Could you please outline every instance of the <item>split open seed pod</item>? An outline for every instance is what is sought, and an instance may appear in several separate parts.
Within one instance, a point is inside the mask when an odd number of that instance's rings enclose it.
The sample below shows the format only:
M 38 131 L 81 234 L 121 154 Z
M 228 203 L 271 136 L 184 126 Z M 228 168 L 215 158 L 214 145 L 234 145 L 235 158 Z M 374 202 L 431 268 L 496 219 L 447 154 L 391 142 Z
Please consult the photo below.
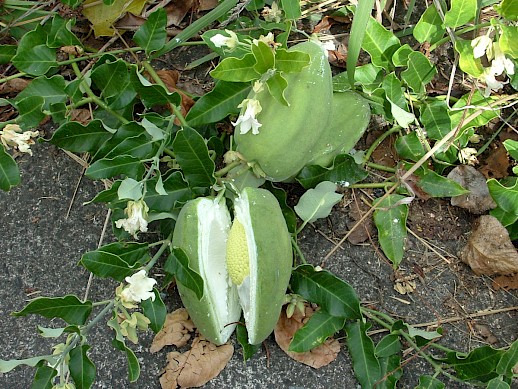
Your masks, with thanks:
M 240 318 L 241 308 L 243 312 L 250 344 L 257 344 L 263 341 L 273 330 L 278 319 L 290 277 L 292 264 L 292 252 L 290 236 L 280 207 L 274 196 L 267 190 L 255 188 L 245 188 L 234 201 L 234 223 L 230 226 L 230 216 L 225 204 L 210 198 L 199 198 L 188 203 L 182 208 L 176 224 L 173 240 L 173 245 L 184 250 L 188 257 L 190 267 L 201 275 L 204 281 L 204 295 L 199 301 L 193 291 L 178 282 L 178 289 L 184 305 L 189 312 L 195 325 L 204 336 L 215 344 L 221 344 L 227 341 Z

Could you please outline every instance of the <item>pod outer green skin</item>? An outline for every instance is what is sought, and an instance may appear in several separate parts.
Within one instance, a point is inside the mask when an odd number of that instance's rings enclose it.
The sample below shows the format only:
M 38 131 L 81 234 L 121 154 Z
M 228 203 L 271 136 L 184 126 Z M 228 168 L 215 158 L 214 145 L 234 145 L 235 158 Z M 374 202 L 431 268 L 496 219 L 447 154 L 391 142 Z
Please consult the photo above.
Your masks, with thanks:
M 291 237 L 279 204 L 273 194 L 267 190 L 259 188 L 245 188 L 234 202 L 235 208 L 235 215 L 245 227 L 249 250 L 251 250 L 251 242 L 255 242 L 256 252 L 255 250 L 256 260 L 250 262 L 250 297 L 248 311 L 246 301 L 243 305 L 243 296 L 240 291 L 240 299 L 243 307 L 248 335 L 250 344 L 259 344 L 271 334 L 278 320 L 291 274 L 293 257 L 291 241 Z M 248 235 L 253 230 L 253 236 Z M 251 259 L 255 255 L 250 253 Z M 248 212 L 249 218 L 245 217 Z
M 198 330 L 209 340 L 218 345 L 226 343 L 233 331 L 241 315 L 237 288 L 229 282 L 225 263 L 226 239 L 231 222 L 229 213 L 225 204 L 218 204 L 211 198 L 198 198 L 187 203 L 180 212 L 176 223 L 172 242 L 173 246 L 183 249 L 189 259 L 189 267 L 200 274 L 204 281 L 204 295 L 200 301 L 193 291 L 178 281 L 177 285 L 182 301 Z
M 273 181 L 284 181 L 293 177 L 304 167 L 315 151 L 315 147 L 321 136 L 321 130 L 327 128 L 328 124 L 332 98 L 332 85 L 331 70 L 324 49 L 317 43 L 308 41 L 293 46 L 290 50 L 301 51 L 310 55 L 310 64 L 304 68 L 301 72 L 285 74 L 288 85 L 285 91 L 285 97 L 291 106 L 285 106 L 270 95 L 266 87 L 260 92 L 256 94 L 252 91 L 247 98 L 256 99 L 261 103 L 262 111 L 257 115 L 257 119 L 262 125 L 259 129 L 259 134 L 255 135 L 250 131 L 242 135 L 237 127 L 234 135 L 238 151 L 250 162 L 257 162 L 268 178 Z
M 341 153 L 348 153 L 360 139 L 367 128 L 370 120 L 370 107 L 366 100 L 355 92 L 347 91 L 349 92 L 335 92 L 333 95 L 333 103 L 331 119 L 329 125 L 328 130 L 323 132 L 321 139 L 316 147 L 314 157 L 306 165 L 318 165 L 326 167 L 332 164 L 334 157 Z

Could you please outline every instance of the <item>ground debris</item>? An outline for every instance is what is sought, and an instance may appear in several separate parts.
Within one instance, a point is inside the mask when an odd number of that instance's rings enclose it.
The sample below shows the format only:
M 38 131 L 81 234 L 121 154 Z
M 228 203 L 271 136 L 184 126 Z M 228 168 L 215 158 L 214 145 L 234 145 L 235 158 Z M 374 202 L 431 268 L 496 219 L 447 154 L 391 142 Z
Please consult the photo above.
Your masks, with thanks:
M 496 207 L 496 205 L 489 192 L 485 177 L 473 167 L 468 165 L 459 165 L 450 172 L 447 177 L 458 183 L 466 189 L 469 190 L 469 193 L 451 198 L 451 204 L 465 209 L 474 214 L 481 214 Z
M 510 239 L 507 231 L 497 219 L 490 215 L 482 215 L 474 224 L 472 232 L 467 244 L 460 254 L 460 259 L 469 265 L 476 275 L 506 275 L 518 273 L 518 254 Z
M 180 308 L 171 313 L 167 314 L 165 323 L 160 332 L 158 332 L 154 339 L 150 348 L 150 352 L 154 353 L 169 345 L 173 345 L 177 347 L 185 346 L 189 340 L 194 329 L 195 328 L 193 323 L 190 319 L 186 309 L 184 308 Z

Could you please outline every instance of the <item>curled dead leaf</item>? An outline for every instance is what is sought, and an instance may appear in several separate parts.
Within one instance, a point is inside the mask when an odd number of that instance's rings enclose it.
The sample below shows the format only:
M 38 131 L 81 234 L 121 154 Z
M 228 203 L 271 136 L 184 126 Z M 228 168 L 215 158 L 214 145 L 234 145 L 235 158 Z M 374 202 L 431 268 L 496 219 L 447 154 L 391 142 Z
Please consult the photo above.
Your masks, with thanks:
M 511 241 L 508 232 L 496 218 L 490 215 L 482 215 L 474 224 L 472 232 L 467 244 L 460 254 L 460 259 L 469 265 L 476 275 L 506 275 L 518 273 L 518 253 Z
M 226 344 L 217 346 L 200 336 L 194 339 L 191 349 L 183 353 L 177 352 L 170 352 L 167 356 L 168 365 L 166 366 L 164 374 L 160 377 L 160 381 L 162 389 L 174 389 L 178 387 L 184 388 L 199 387 L 205 384 L 210 380 L 218 375 L 224 368 L 233 355 L 234 349 L 231 344 Z
M 185 346 L 191 337 L 191 333 L 194 332 L 195 327 L 188 314 L 186 308 L 180 308 L 173 312 L 167 314 L 165 322 L 161 331 L 157 333 L 150 348 L 150 352 L 153 353 L 157 352 L 166 346 L 171 345 L 178 347 Z
M 510 276 L 499 276 L 494 279 L 492 283 L 492 287 L 496 290 L 503 289 L 507 291 L 510 290 L 518 290 L 518 273 L 515 274 Z
M 181 105 L 181 114 L 185 117 L 190 109 L 194 104 L 194 100 L 176 87 L 179 80 L 179 72 L 175 70 L 160 70 L 156 72 L 160 78 L 164 83 L 170 92 L 178 92 L 180 95 L 182 100 Z M 179 124 L 179 122 L 177 123 L 175 119 L 175 124 Z
M 296 331 L 302 327 L 313 314 L 315 310 L 307 305 L 304 316 L 299 310 L 295 310 L 291 318 L 287 318 L 285 310 L 283 309 L 274 331 L 276 341 L 279 346 L 288 356 L 297 361 L 317 369 L 327 365 L 337 358 L 340 348 L 340 344 L 335 338 L 329 338 L 321 345 L 307 352 L 297 353 L 288 350 L 290 344 Z

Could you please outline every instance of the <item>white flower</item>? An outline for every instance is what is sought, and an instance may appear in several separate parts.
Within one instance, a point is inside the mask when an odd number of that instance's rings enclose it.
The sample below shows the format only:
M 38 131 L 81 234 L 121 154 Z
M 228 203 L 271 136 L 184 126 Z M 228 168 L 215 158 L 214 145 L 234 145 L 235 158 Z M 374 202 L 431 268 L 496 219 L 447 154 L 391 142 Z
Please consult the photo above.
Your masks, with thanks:
M 0 132 L 0 139 L 5 148 L 8 150 L 12 147 L 18 150 L 23 153 L 27 153 L 32 156 L 33 155 L 32 151 L 29 147 L 35 143 L 32 138 L 39 136 L 39 131 L 27 131 L 23 132 L 19 125 L 13 124 L 7 124 Z
M 245 99 L 238 106 L 238 108 L 243 108 L 246 106 L 245 112 L 238 117 L 237 121 L 232 123 L 235 127 L 240 126 L 239 129 L 241 134 L 245 134 L 251 130 L 254 135 L 259 133 L 259 128 L 263 125 L 256 120 L 256 115 L 261 112 L 262 108 L 258 100 L 252 99 Z
M 264 85 L 262 81 L 256 80 L 253 85 L 252 88 L 255 93 L 258 93 L 264 89 Z
M 229 30 L 226 29 L 225 32 L 231 36 L 227 37 L 221 34 L 217 34 L 210 38 L 210 41 L 218 48 L 220 48 L 224 46 L 232 50 L 238 46 L 239 40 L 237 36 L 233 31 Z
M 486 68 L 480 78 L 485 82 L 486 86 L 484 93 L 484 96 L 487 97 L 491 94 L 491 91 L 497 91 L 501 89 L 507 82 L 503 82 L 496 80 L 494 70 L 493 72 L 492 67 L 490 68 Z
M 278 7 L 277 2 L 273 2 L 271 8 L 267 7 L 264 7 L 262 12 L 261 13 L 264 18 L 267 22 L 273 22 L 278 23 L 281 21 L 282 15 L 282 10 Z
M 126 277 L 125 280 L 129 285 L 124 288 L 120 294 L 122 302 L 137 303 L 150 298 L 153 302 L 155 298 L 153 290 L 153 286 L 158 282 L 154 279 L 146 276 L 146 270 L 141 270 L 130 277 Z
M 505 54 L 501 50 L 498 44 L 494 44 L 494 58 L 491 64 L 491 68 L 494 74 L 494 75 L 498 75 L 502 74 L 505 70 L 508 75 L 514 75 L 514 63 L 510 59 L 506 58 Z
M 478 161 L 476 157 L 477 151 L 476 149 L 467 147 L 469 148 L 464 148 L 460 150 L 459 154 L 459 158 L 461 162 L 469 165 L 475 165 Z
M 471 41 L 471 45 L 473 48 L 474 58 L 479 58 L 485 55 L 488 48 L 490 49 L 492 44 L 493 43 L 491 38 L 486 35 L 482 35 L 484 36 L 479 36 L 474 39 Z
M 274 47 L 278 45 L 275 42 L 273 33 L 269 32 L 266 36 L 262 35 L 260 35 L 259 39 L 254 39 L 253 38 L 252 43 L 257 46 L 259 42 L 260 41 L 266 44 L 271 47 Z
M 122 228 L 130 234 L 137 238 L 137 232 L 147 232 L 147 227 L 148 223 L 146 219 L 149 209 L 147 205 L 142 199 L 138 201 L 128 201 L 127 206 L 124 212 L 128 217 L 126 218 L 117 220 L 115 224 L 117 228 Z

